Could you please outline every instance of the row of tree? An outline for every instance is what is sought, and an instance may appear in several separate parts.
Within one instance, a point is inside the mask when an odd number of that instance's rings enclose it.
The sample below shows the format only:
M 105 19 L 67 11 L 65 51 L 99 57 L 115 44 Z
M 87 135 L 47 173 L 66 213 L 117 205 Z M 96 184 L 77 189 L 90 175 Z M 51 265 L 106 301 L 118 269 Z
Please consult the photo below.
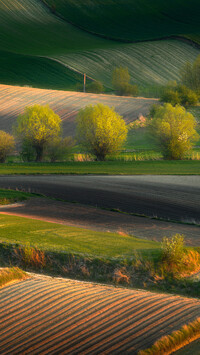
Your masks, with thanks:
M 19 116 L 14 127 L 14 133 L 21 146 L 21 153 L 25 160 L 29 160 L 41 161 L 45 153 L 49 156 L 51 161 L 55 161 L 67 153 L 74 143 L 71 137 L 62 138 L 61 120 L 48 105 L 43 106 L 35 105 L 30 107 L 26 107 L 24 113 Z M 102 104 L 90 105 L 79 111 L 76 119 L 77 127 L 76 141 L 88 152 L 96 156 L 96 160 L 103 161 L 107 155 L 115 153 L 121 148 L 126 139 L 128 130 L 127 126 L 123 118 L 119 115 L 111 108 Z M 178 105 L 164 104 L 164 106 L 154 105 L 151 110 L 148 119 L 139 122 L 142 126 L 146 125 L 149 131 L 156 140 L 165 159 L 183 159 L 194 143 L 199 137 L 195 129 L 197 124 L 195 119 L 192 114 L 187 112 L 184 107 Z M 13 137 L 7 133 L 0 131 L 0 162 L 4 162 L 7 155 L 13 151 L 15 143 Z

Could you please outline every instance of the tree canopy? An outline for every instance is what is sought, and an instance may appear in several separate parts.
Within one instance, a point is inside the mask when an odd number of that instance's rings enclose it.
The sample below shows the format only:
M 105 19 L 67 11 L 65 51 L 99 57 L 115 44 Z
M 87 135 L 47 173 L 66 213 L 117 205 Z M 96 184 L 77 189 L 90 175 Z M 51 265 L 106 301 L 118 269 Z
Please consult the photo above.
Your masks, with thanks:
M 127 67 L 125 67 L 119 66 L 121 67 L 117 67 L 113 70 L 112 83 L 114 88 L 117 94 L 123 96 L 123 95 L 132 96 L 137 95 L 138 91 L 137 85 L 131 85 L 130 82 L 130 75 Z
M 77 139 L 80 144 L 90 152 L 96 156 L 97 160 L 104 160 L 107 154 L 115 153 L 122 145 L 126 138 L 127 134 L 127 128 L 125 122 L 121 116 L 114 111 L 114 109 L 102 104 L 98 104 L 93 106 L 91 105 L 87 106 L 79 111 L 76 119 L 77 123 Z
M 166 104 L 163 106 L 154 106 L 150 114 L 149 128 L 154 137 L 156 138 L 164 157 L 167 159 L 183 159 L 192 147 L 196 139 L 198 139 L 198 135 L 195 129 L 197 123 L 194 117 L 191 113 L 187 112 L 184 107 L 177 105 L 174 107 L 170 104 Z
M 35 105 L 28 107 L 26 107 L 24 113 L 18 116 L 16 125 L 14 130 L 17 135 L 22 142 L 25 141 L 29 143 L 35 149 L 36 153 L 36 160 L 40 161 L 42 158 L 45 145 L 53 139 L 59 136 L 61 132 L 61 121 L 60 117 L 56 114 L 54 112 L 48 105 L 43 106 L 39 105 Z
M 7 133 L 3 131 L 0 131 L 0 163 L 6 162 L 5 161 L 5 160 L 8 154 L 10 154 L 14 149 L 15 144 L 14 137 Z

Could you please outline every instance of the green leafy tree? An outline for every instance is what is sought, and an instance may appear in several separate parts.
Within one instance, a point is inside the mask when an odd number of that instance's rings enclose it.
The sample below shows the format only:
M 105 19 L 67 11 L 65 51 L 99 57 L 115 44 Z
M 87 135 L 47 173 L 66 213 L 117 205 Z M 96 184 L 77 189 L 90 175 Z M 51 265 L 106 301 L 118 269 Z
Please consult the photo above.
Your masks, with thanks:
M 150 113 L 149 126 L 150 131 L 157 140 L 163 154 L 164 158 L 169 159 L 183 159 L 187 153 L 191 150 L 194 142 L 198 139 L 198 135 L 195 129 L 196 125 L 196 121 L 192 114 L 186 111 L 184 107 L 178 105 L 174 107 L 170 104 L 164 104 L 164 106 L 154 106 Z
M 183 67 L 181 70 L 181 79 L 182 83 L 200 95 L 200 54 L 193 63 L 187 62 Z
M 91 105 L 87 106 L 79 111 L 76 121 L 77 121 L 77 139 L 79 143 L 91 153 L 95 155 L 98 160 L 105 160 L 106 155 L 113 153 L 120 149 L 126 138 L 127 134 L 127 128 L 125 122 L 120 115 L 115 112 L 114 109 L 109 107 L 102 104 L 98 104 L 93 106 Z
M 7 156 L 14 150 L 15 144 L 14 137 L 7 133 L 3 131 L 0 131 L 0 163 L 6 162 L 5 161 Z
M 53 110 L 47 105 L 43 106 L 39 105 L 35 105 L 30 107 L 26 107 L 24 113 L 18 116 L 16 125 L 14 130 L 18 137 L 22 142 L 26 141 L 26 145 L 28 143 L 35 149 L 36 155 L 36 161 L 42 161 L 45 146 L 52 140 L 60 135 L 61 131 L 61 120 L 59 116 L 55 114 Z
M 123 67 L 119 66 L 121 67 L 116 67 L 113 72 L 112 83 L 115 90 L 118 95 L 122 96 L 126 95 L 127 96 L 134 96 L 138 94 L 138 89 L 137 85 L 131 85 L 130 82 L 130 75 L 127 67 Z
M 92 82 L 87 85 L 86 86 L 86 90 L 87 92 L 96 93 L 98 94 L 103 92 L 104 90 L 103 84 L 101 82 L 97 81 L 94 81 Z
M 162 102 L 171 103 L 172 105 L 176 105 L 179 104 L 186 107 L 186 106 L 190 106 L 195 105 L 198 103 L 198 97 L 195 92 L 188 88 L 184 85 L 178 85 L 173 87 L 167 86 L 161 95 L 160 99 Z

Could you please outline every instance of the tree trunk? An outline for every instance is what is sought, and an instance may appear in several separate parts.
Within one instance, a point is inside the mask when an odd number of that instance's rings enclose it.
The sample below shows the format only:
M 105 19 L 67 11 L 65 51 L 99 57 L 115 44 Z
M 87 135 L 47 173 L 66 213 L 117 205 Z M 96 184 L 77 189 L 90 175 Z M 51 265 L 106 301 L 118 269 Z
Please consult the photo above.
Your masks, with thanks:
M 41 162 L 43 157 L 43 146 L 37 146 L 35 147 L 36 151 L 36 162 Z

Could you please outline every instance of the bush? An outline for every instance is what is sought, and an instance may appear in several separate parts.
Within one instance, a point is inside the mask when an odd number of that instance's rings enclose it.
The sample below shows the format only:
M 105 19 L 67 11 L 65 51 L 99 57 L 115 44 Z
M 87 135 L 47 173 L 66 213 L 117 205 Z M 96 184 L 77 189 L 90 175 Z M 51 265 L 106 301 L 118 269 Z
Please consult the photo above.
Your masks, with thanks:
M 77 139 L 79 143 L 91 153 L 95 155 L 97 160 L 105 160 L 106 154 L 111 154 L 117 152 L 122 145 L 126 138 L 127 134 L 127 128 L 124 120 L 114 110 L 109 107 L 102 104 L 93 105 L 87 106 L 79 111 L 76 121 L 77 121 Z
M 168 264 L 170 266 L 168 267 L 173 267 L 175 265 L 179 265 L 183 262 L 184 254 L 184 236 L 179 234 L 177 234 L 172 237 L 172 238 L 165 237 L 163 238 L 161 248 L 162 246 L 162 260 Z
M 50 159 L 51 162 L 55 162 L 57 160 L 62 160 L 65 156 L 69 154 L 71 150 L 74 145 L 74 141 L 72 137 L 66 137 L 63 139 L 62 139 L 59 137 L 57 137 L 49 143 L 48 144 L 46 147 L 46 153 L 45 151 L 46 156 Z
M 36 158 L 36 152 L 35 148 L 31 145 L 29 141 L 25 140 L 22 143 L 20 154 L 21 157 L 24 162 L 30 162 L 35 160 Z
M 192 106 L 197 105 L 198 101 L 198 97 L 195 92 L 183 85 L 179 85 L 172 88 L 168 87 L 167 87 L 161 95 L 160 99 L 162 102 L 171 103 L 172 105 L 176 105 L 179 104 L 185 107 L 188 106 Z
M 128 68 L 120 67 L 116 67 L 113 72 L 113 74 L 112 83 L 117 95 L 124 96 L 134 96 L 138 94 L 138 89 L 137 85 L 132 85 L 129 83 L 130 79 L 130 74 L 129 76 Z
M 26 142 L 25 145 L 29 144 L 35 149 L 36 155 L 36 161 L 42 161 L 45 145 L 47 144 L 60 135 L 61 131 L 61 120 L 59 116 L 55 114 L 53 110 L 47 105 L 43 106 L 39 105 L 35 105 L 30 107 L 26 107 L 24 113 L 18 116 L 16 125 L 13 129 L 21 142 Z
M 101 82 L 97 81 L 93 81 L 93 82 L 87 85 L 86 87 L 86 91 L 92 93 L 96 93 L 98 94 L 103 92 L 104 90 L 104 88 Z
M 150 117 L 148 124 L 148 129 L 152 135 L 157 141 L 163 154 L 164 158 L 177 160 L 178 159 L 183 159 L 185 156 L 191 149 L 196 139 L 198 139 L 198 135 L 195 129 L 196 125 L 195 119 L 191 113 L 187 112 L 184 107 L 178 105 L 174 107 L 170 104 L 166 104 L 163 106 L 154 106 L 150 112 Z
M 0 131 L 0 163 L 4 163 L 5 161 L 7 156 L 14 150 L 15 144 L 14 137 L 7 133 L 3 131 Z

